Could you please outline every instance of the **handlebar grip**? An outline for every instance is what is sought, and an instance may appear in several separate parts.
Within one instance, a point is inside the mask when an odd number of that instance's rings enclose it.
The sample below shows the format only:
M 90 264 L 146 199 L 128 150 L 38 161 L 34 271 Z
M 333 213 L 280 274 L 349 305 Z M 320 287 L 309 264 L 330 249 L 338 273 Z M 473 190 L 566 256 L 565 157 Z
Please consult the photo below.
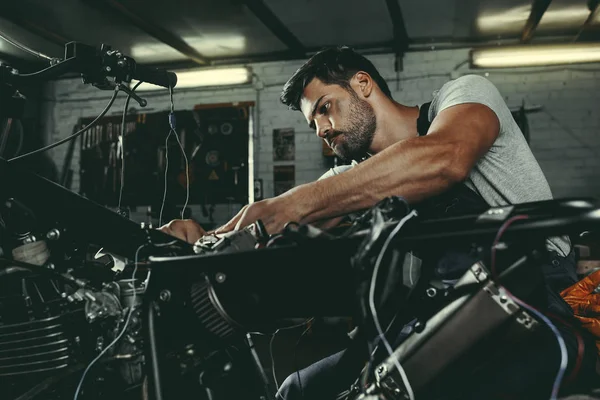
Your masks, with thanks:
M 150 67 L 145 66 L 137 64 L 134 73 L 132 74 L 132 78 L 144 82 L 153 84 L 167 88 L 170 87 L 175 87 L 177 83 L 177 76 L 175 73 L 162 69 Z

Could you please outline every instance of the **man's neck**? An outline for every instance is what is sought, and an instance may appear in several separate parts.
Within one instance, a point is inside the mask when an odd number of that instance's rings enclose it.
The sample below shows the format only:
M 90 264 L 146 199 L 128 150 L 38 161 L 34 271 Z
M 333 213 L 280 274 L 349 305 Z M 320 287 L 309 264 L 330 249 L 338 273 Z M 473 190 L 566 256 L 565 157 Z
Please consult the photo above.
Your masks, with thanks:
M 387 101 L 376 107 L 374 107 L 377 119 L 377 128 L 370 149 L 370 154 L 375 154 L 398 142 L 418 135 L 417 126 L 417 120 L 419 116 L 419 108 L 416 106 L 410 107 L 391 101 Z

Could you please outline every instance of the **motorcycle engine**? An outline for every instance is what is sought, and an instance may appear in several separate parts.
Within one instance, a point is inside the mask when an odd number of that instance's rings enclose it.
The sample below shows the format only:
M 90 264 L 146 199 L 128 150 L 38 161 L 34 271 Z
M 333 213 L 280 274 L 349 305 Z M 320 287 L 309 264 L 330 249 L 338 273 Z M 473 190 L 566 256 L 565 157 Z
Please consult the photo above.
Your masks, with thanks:
M 54 228 L 45 231 L 34 227 L 31 213 L 15 199 L 9 199 L 0 211 L 0 331 L 0 391 L 3 399 L 71 399 L 86 367 L 121 333 L 127 320 L 127 327 L 120 340 L 90 369 L 79 398 L 92 399 L 105 397 L 124 398 L 141 389 L 143 365 L 143 355 L 140 311 L 144 293 L 146 272 L 141 270 L 136 279 L 131 279 L 131 266 L 121 259 L 121 268 L 115 268 L 119 262 L 114 256 L 105 255 L 95 260 L 92 249 L 74 248 L 65 230 Z

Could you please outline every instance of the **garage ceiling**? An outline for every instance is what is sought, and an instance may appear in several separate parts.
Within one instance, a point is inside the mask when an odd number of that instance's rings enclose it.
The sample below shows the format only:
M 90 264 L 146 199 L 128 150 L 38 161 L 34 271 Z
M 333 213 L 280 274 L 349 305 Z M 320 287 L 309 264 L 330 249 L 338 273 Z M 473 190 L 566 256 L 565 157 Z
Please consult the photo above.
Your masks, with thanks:
M 92 45 L 106 43 L 145 64 L 177 66 L 217 65 L 256 61 L 303 58 L 324 46 L 342 44 L 349 45 L 365 52 L 403 52 L 435 46 L 439 48 L 468 47 L 490 44 L 504 45 L 518 43 L 558 43 L 600 40 L 600 0 L 293 0 L 227 0 L 197 1 L 175 0 L 166 1 L 148 0 L 22 0 L 0 4 L 0 31 L 31 48 L 53 57 L 62 57 L 65 42 L 77 41 Z M 12 62 L 34 62 L 35 58 L 0 38 L 0 58 Z

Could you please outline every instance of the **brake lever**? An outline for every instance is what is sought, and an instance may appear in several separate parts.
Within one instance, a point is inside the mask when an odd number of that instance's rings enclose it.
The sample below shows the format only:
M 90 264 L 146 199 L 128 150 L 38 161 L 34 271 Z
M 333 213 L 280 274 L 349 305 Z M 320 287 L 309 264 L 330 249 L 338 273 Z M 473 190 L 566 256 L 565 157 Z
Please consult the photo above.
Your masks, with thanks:
M 147 101 L 144 99 L 140 97 L 133 91 L 125 85 L 123 83 L 119 83 L 118 86 L 119 86 L 119 90 L 121 90 L 126 93 L 137 102 L 140 106 L 140 107 L 144 107 L 147 105 Z

